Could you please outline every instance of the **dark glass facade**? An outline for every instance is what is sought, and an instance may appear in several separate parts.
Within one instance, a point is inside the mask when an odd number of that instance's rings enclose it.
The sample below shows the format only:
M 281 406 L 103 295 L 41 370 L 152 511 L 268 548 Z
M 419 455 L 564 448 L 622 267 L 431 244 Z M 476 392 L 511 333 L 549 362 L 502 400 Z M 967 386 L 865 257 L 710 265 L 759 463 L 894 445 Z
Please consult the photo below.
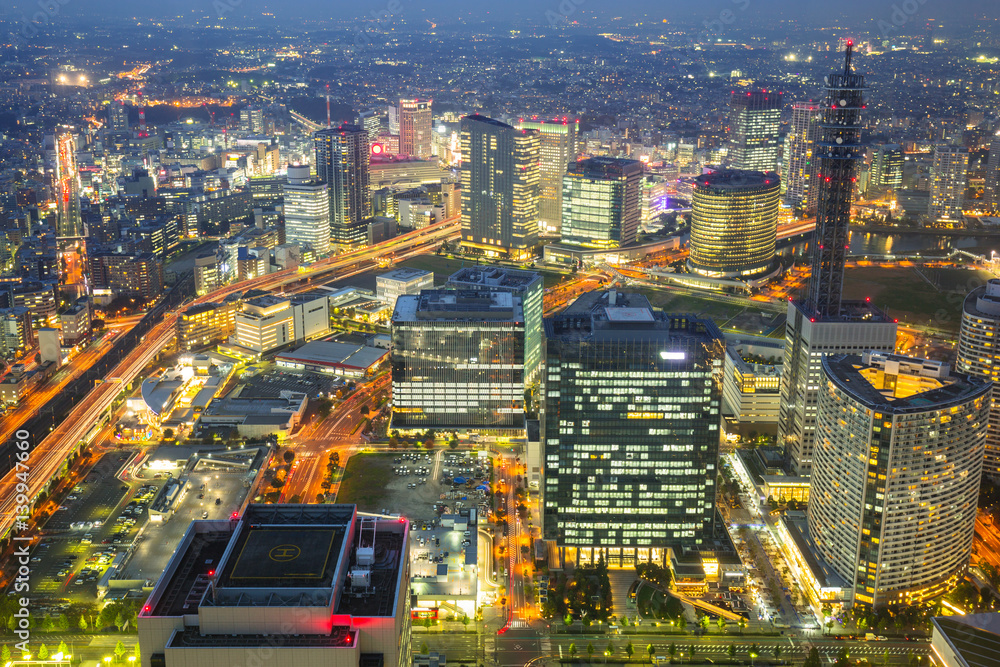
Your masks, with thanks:
M 493 431 L 499 432 L 524 429 L 525 355 L 525 323 L 521 299 L 507 292 L 423 290 L 419 295 L 402 295 L 397 300 L 392 320 L 392 350 L 393 410 L 392 429 L 432 429 Z
M 708 545 L 713 528 L 720 423 L 721 377 L 724 349 L 721 336 L 712 321 L 654 311 L 642 295 L 593 292 L 584 295 L 557 318 L 546 320 L 545 406 L 542 417 L 544 464 L 544 536 L 563 550 L 564 559 L 582 564 L 604 558 L 607 563 L 627 565 L 640 561 L 664 562 L 667 547 Z

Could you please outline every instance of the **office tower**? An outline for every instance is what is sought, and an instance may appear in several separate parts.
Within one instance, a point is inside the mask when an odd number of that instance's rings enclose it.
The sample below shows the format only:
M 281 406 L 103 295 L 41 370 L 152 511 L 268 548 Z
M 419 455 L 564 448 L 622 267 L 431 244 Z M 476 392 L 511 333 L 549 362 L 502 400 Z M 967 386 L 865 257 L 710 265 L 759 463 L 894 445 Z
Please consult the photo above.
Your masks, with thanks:
M 76 149 L 74 137 L 67 131 L 62 131 L 57 134 L 46 137 L 50 163 L 50 176 L 56 203 L 56 233 L 58 238 L 78 238 L 84 236 L 80 200 L 80 182 L 77 170 L 75 153 Z
M 538 383 L 542 357 L 543 303 L 543 281 L 541 275 L 533 272 L 509 268 L 477 266 L 461 269 L 449 277 L 446 287 L 461 290 L 494 291 L 508 292 L 521 299 L 525 326 L 525 379 L 526 387 L 532 387 Z
M 808 475 L 811 468 L 816 422 L 817 393 L 821 379 L 822 355 L 834 353 L 892 352 L 895 347 L 897 324 L 867 301 L 847 302 L 842 300 L 843 277 L 849 234 L 849 223 L 858 163 L 863 157 L 860 141 L 865 77 L 853 72 L 851 66 L 853 43 L 848 41 L 843 72 L 832 73 L 825 78 L 825 99 L 823 103 L 822 135 L 813 152 L 818 159 L 817 227 L 812 248 L 812 270 L 806 300 L 789 302 L 786 326 L 786 347 L 781 382 L 781 398 L 777 441 L 785 447 L 788 465 L 795 474 Z
M 108 129 L 115 132 L 123 132 L 129 130 L 129 115 L 128 108 L 123 101 L 112 101 L 108 107 Z
M 964 301 L 956 365 L 958 371 L 989 380 L 995 383 L 1000 382 L 1000 280 L 993 279 L 970 292 Z M 985 448 L 984 474 L 1000 481 L 1000 398 L 995 390 L 992 404 Z
M 816 181 L 817 161 L 814 156 L 815 146 L 821 137 L 822 129 L 820 124 L 823 112 L 818 103 L 811 101 L 793 103 L 791 121 L 787 137 L 783 168 L 784 172 L 783 184 L 785 191 L 784 201 L 789 207 L 807 212 L 813 212 L 816 208 L 818 191 Z
M 723 170 L 696 177 L 693 196 L 689 266 L 698 274 L 719 278 L 750 278 L 767 273 L 774 265 L 780 192 L 780 178 L 778 174 L 747 171 Z
M 729 163 L 735 169 L 770 172 L 776 171 L 778 167 L 779 132 L 783 98 L 783 93 L 770 91 L 733 91 L 731 97 L 729 125 L 728 129 Z
M 588 248 L 605 249 L 623 247 L 635 244 L 641 217 L 641 188 L 643 165 L 640 161 L 605 157 L 595 157 L 570 165 L 563 178 L 563 209 L 561 233 L 561 243 Z
M 226 341 L 235 331 L 235 317 L 240 305 L 236 299 L 218 303 L 206 303 L 190 306 L 179 315 L 176 321 L 177 341 L 178 349 L 188 351 L 203 349 L 217 343 Z
M 904 157 L 902 146 L 898 144 L 890 144 L 880 143 L 873 147 L 873 154 L 869 177 L 869 187 L 875 186 L 897 190 L 901 188 L 902 184 Z
M 928 213 L 932 221 L 944 219 L 955 221 L 962 220 L 969 161 L 969 150 L 965 147 L 946 145 L 938 145 L 934 147 L 933 161 L 930 178 L 930 196 Z
M 431 149 L 432 141 L 432 100 L 421 100 L 414 98 L 400 98 L 399 103 L 398 119 L 399 125 L 400 147 L 400 153 L 422 159 L 429 159 L 432 155 Z
M 379 111 L 375 110 L 360 113 L 357 124 L 363 127 L 367 131 L 369 139 L 369 143 L 373 144 L 377 142 L 378 137 L 382 131 L 381 123 L 382 117 Z
M 882 609 L 888 606 L 919 604 L 953 589 L 961 579 L 970 560 L 975 525 L 992 382 L 951 372 L 947 364 L 889 354 L 830 355 L 823 360 L 815 451 L 808 509 L 809 534 L 826 563 L 847 583 L 853 604 Z
M 538 211 L 540 235 L 548 236 L 559 236 L 561 227 L 563 190 L 563 177 L 569 165 L 576 162 L 578 151 L 578 120 L 571 120 L 566 117 L 547 120 L 534 117 L 530 120 L 522 120 L 517 124 L 518 129 L 534 130 L 540 132 L 540 152 L 539 199 Z
M 305 665 L 411 667 L 408 521 L 359 513 L 353 504 L 250 504 L 239 514 L 212 513 L 212 519 L 191 522 L 137 617 L 138 637 L 143 665 L 169 667 L 218 664 Z
M 993 139 L 990 145 L 985 178 L 984 197 L 987 211 L 995 215 L 1000 214 L 1000 135 L 996 135 Z
M 327 183 L 312 177 L 308 166 L 288 166 L 288 182 L 284 187 L 285 239 L 287 243 L 295 243 L 303 247 L 309 246 L 319 258 L 330 254 L 331 229 L 330 214 L 330 200 Z
M 724 351 L 721 334 L 710 320 L 652 310 L 644 295 L 611 291 L 586 293 L 555 318 L 545 320 L 546 355 L 543 379 L 545 406 L 542 417 L 544 463 L 543 536 L 554 542 L 564 563 L 581 565 L 599 562 L 627 566 L 646 561 L 666 564 L 668 548 L 708 546 L 713 530 L 716 468 L 721 422 L 721 375 Z
M 417 429 L 474 430 L 518 432 L 524 429 L 525 376 L 525 320 L 522 299 L 504 291 L 446 290 L 426 290 L 417 295 L 404 295 L 397 298 L 391 322 L 392 347 L 390 353 L 393 389 L 392 429 Z
M 370 152 L 368 134 L 361 126 L 344 124 L 339 127 L 321 130 L 314 134 L 316 158 L 315 164 L 318 178 L 327 185 L 329 190 L 331 223 L 330 227 L 331 243 L 341 248 L 363 245 L 366 239 L 366 220 L 371 217 L 371 195 L 369 183 Z
M 265 353 L 294 342 L 296 338 L 293 309 L 290 299 L 272 295 L 264 295 L 243 302 L 241 310 L 235 313 L 235 340 L 236 344 L 259 353 Z
M 463 117 L 461 124 L 462 158 L 462 245 L 481 251 L 488 256 L 507 256 L 512 259 L 526 259 L 532 257 L 538 234 L 538 199 L 540 138 L 538 132 L 516 129 L 502 122 L 479 115 Z
M 264 133 L 264 118 L 262 109 L 255 107 L 249 107 L 240 111 L 240 132 L 248 134 L 260 134 Z

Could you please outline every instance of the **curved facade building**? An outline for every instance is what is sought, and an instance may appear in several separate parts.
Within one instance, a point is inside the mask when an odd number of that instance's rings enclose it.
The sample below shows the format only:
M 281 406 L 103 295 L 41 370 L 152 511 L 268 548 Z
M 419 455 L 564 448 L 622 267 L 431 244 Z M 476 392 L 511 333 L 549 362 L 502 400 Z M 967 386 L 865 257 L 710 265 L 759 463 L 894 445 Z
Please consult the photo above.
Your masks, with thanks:
M 1000 379 L 1000 279 L 990 279 L 987 284 L 971 291 L 964 301 L 956 368 L 960 371 L 996 382 Z M 1000 396 L 993 396 L 987 437 L 984 465 L 984 474 L 1000 480 L 1000 400 Z
M 821 385 L 808 514 L 809 533 L 821 557 L 847 582 L 852 603 L 880 608 L 918 603 L 938 596 L 955 586 L 971 557 L 992 383 L 966 375 L 951 374 L 948 364 L 874 352 L 864 355 L 828 355 L 823 361 L 823 381 Z
M 696 177 L 692 204 L 692 221 L 689 265 L 692 270 L 702 275 L 719 278 L 751 278 L 767 273 L 774 263 L 780 193 L 780 178 L 777 173 L 734 170 L 723 170 Z

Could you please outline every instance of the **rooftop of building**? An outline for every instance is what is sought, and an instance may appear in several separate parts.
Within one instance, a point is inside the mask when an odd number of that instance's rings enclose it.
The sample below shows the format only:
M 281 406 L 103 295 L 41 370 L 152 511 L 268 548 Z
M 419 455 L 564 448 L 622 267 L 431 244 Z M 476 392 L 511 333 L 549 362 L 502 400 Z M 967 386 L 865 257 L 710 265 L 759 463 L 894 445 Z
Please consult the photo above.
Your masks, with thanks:
M 821 588 L 843 588 L 848 585 L 830 566 L 817 555 L 817 550 L 809 534 L 807 517 L 805 512 L 797 511 L 787 511 L 779 518 L 794 543 L 796 549 L 806 562 L 812 574 Z
M 1000 613 L 984 613 L 960 616 L 936 617 L 932 619 L 936 631 L 939 632 L 967 667 L 1000 667 Z
M 1000 279 L 992 278 L 987 283 L 971 291 L 965 299 L 963 309 L 968 315 L 992 319 L 1000 319 Z
M 449 277 L 448 284 L 458 286 L 475 285 L 511 289 L 521 289 L 529 286 L 536 282 L 541 282 L 541 276 L 537 273 L 531 271 L 500 267 L 476 266 L 463 268 L 457 271 Z
M 281 353 L 276 358 L 277 360 L 309 364 L 333 366 L 342 366 L 364 370 L 380 362 L 388 353 L 387 349 L 358 344 L 333 341 L 313 341 L 293 350 Z
M 392 270 L 386 273 L 377 275 L 377 280 L 390 280 L 407 282 L 429 276 L 434 277 L 432 272 L 420 269 L 401 267 Z
M 990 391 L 992 382 L 962 374 L 952 373 L 947 364 L 895 355 L 869 353 L 865 355 L 830 355 L 823 358 L 824 373 L 843 391 L 865 405 L 878 410 L 893 413 L 923 412 L 963 403 Z
M 834 318 L 825 318 L 810 310 L 804 302 L 798 301 L 793 302 L 795 306 L 810 322 L 829 323 L 854 323 L 865 322 L 886 324 L 896 322 L 883 311 L 866 300 L 842 300 L 840 317 Z
M 697 177 L 695 183 L 698 188 L 708 188 L 713 190 L 730 191 L 734 192 L 746 190 L 755 190 L 768 186 L 778 187 L 780 183 L 780 176 L 775 172 L 767 172 L 731 169 L 723 169 L 710 172 Z
M 473 121 L 504 129 L 515 129 L 511 126 L 501 121 L 479 114 L 472 114 L 462 118 L 462 122 L 469 121 Z
M 422 290 L 419 295 L 402 295 L 397 299 L 392 318 L 393 322 L 440 320 L 452 321 L 456 320 L 469 321 L 523 321 L 523 311 L 520 298 L 505 291 L 450 290 Z
M 291 504 L 269 505 L 250 504 L 241 516 L 228 521 L 194 521 L 141 614 L 149 616 L 176 616 L 195 613 L 199 606 L 278 606 L 283 607 L 332 605 L 334 613 L 355 616 L 392 616 L 400 598 L 407 523 L 403 520 L 358 516 L 354 505 L 334 504 Z M 258 640 L 248 635 L 247 646 Z
M 596 156 L 576 162 L 568 167 L 567 174 L 588 176 L 601 175 L 611 175 L 617 177 L 634 173 L 642 173 L 643 167 L 642 161 L 604 156 Z

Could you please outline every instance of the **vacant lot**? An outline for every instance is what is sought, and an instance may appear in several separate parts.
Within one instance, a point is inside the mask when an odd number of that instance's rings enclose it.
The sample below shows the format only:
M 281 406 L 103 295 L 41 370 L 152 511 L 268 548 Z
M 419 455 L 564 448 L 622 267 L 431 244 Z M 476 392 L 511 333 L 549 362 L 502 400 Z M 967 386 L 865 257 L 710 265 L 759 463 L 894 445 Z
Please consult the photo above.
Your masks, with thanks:
M 356 454 L 349 459 L 340 486 L 337 498 L 338 503 L 358 504 L 359 510 L 377 512 L 386 507 L 385 502 L 390 494 L 387 487 L 396 477 L 392 471 L 394 455 L 390 454 Z
M 423 521 L 436 518 L 434 504 L 447 489 L 440 481 L 440 476 L 433 476 L 436 452 L 431 453 L 431 459 L 425 459 L 423 450 L 419 461 L 401 458 L 406 454 L 412 455 L 416 451 L 387 454 L 356 454 L 349 459 L 339 491 L 336 502 L 341 503 L 357 504 L 359 511 L 398 513 L 413 521 Z M 418 475 L 413 472 L 408 475 L 396 475 L 392 468 L 407 465 L 412 471 L 419 467 L 431 469 L 427 475 Z M 427 482 L 410 489 L 408 484 L 417 482 L 421 477 L 427 477 Z M 400 458 L 401 464 L 393 463 Z

